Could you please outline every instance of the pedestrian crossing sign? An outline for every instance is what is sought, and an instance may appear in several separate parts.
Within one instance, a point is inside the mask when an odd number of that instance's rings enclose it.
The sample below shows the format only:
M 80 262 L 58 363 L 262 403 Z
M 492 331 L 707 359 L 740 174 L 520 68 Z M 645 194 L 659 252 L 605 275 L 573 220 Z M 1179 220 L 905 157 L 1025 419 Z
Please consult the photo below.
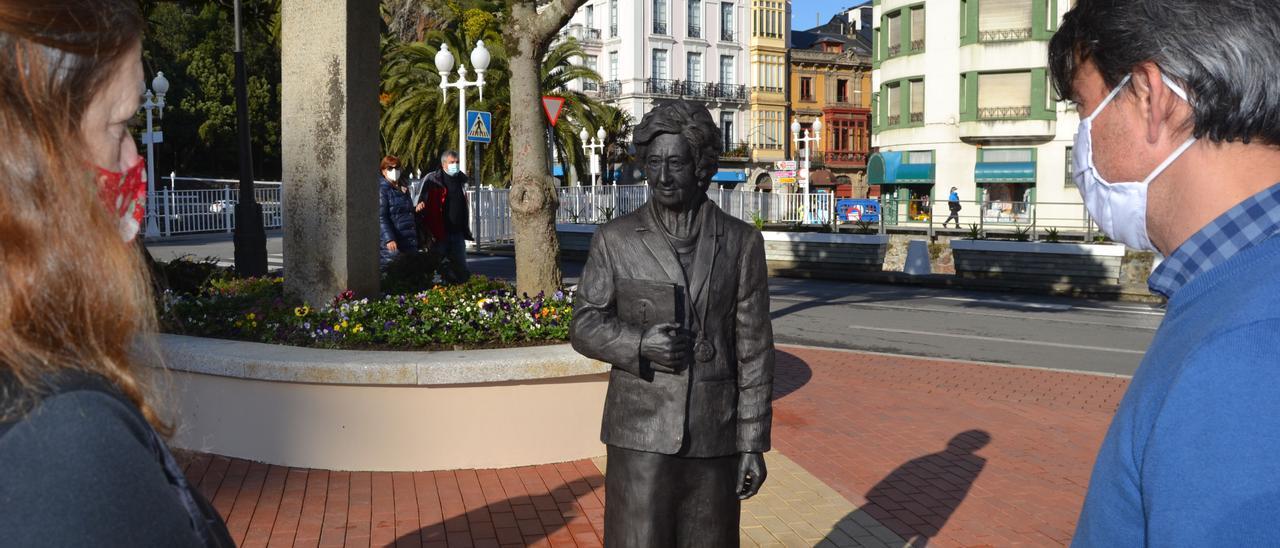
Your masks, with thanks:
M 468 110 L 466 113 L 466 123 L 467 131 L 466 140 L 470 142 L 488 143 L 491 142 L 492 126 L 490 112 Z

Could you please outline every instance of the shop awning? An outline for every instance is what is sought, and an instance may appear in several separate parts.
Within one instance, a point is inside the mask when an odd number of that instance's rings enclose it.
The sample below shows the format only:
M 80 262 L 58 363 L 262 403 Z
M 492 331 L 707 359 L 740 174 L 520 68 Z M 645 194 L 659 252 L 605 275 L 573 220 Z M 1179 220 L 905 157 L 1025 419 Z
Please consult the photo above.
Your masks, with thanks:
M 935 184 L 935 164 L 903 164 L 903 152 L 879 152 L 872 155 L 868 163 L 868 183 L 875 185 L 881 184 L 890 185 L 913 184 Z
M 988 163 L 977 163 L 975 170 L 975 183 L 986 183 L 1036 183 L 1036 164 L 1032 162 L 990 162 Z
M 737 170 L 720 170 L 712 177 L 711 181 L 720 184 L 734 184 L 741 183 L 746 181 L 746 176 L 745 172 Z

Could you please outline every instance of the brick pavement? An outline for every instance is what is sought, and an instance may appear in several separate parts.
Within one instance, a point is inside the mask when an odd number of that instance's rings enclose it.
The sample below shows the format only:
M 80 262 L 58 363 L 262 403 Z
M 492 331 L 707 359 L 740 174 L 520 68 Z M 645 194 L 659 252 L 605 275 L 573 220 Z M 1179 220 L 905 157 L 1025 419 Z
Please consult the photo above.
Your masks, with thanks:
M 1128 379 L 781 346 L 775 388 L 774 451 L 766 456 L 771 475 L 762 493 L 743 506 L 743 546 L 901 546 L 926 540 L 936 546 L 1046 546 L 1069 542 L 1097 447 Z M 188 476 L 213 502 L 241 546 L 600 546 L 603 521 L 603 474 L 592 460 L 509 469 L 406 473 L 372 473 L 295 469 L 201 454 L 186 455 Z

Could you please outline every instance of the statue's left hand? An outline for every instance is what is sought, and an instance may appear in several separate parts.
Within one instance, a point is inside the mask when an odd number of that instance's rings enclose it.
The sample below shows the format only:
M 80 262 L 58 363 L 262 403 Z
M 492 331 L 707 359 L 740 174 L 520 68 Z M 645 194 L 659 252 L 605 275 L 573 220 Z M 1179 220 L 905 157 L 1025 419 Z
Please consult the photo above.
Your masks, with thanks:
M 739 500 L 745 500 L 757 494 L 766 479 L 767 473 L 766 466 L 762 454 L 750 452 L 740 453 L 740 459 L 738 468 L 739 486 L 738 496 Z

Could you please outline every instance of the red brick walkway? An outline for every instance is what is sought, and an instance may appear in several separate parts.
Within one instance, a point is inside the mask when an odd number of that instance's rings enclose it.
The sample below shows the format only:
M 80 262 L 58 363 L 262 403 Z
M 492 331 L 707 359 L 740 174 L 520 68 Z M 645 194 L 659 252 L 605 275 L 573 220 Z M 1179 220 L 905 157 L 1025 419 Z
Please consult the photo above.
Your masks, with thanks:
M 1074 528 L 1096 452 L 1126 386 L 1128 379 L 788 347 L 779 349 L 773 446 L 905 539 L 931 537 L 930 546 L 1039 546 L 1067 544 Z M 955 447 L 948 450 L 948 442 L 960 434 Z
M 1069 543 L 1097 447 L 1127 383 L 1126 379 L 790 347 L 782 347 L 779 354 L 775 395 L 774 447 L 860 507 L 849 519 L 873 518 L 906 540 L 930 537 L 936 546 L 1043 546 Z M 206 455 L 190 455 L 187 474 L 223 514 L 241 546 L 600 546 L 603 517 L 603 478 L 591 461 L 509 469 L 411 473 L 371 473 L 294 469 Z

